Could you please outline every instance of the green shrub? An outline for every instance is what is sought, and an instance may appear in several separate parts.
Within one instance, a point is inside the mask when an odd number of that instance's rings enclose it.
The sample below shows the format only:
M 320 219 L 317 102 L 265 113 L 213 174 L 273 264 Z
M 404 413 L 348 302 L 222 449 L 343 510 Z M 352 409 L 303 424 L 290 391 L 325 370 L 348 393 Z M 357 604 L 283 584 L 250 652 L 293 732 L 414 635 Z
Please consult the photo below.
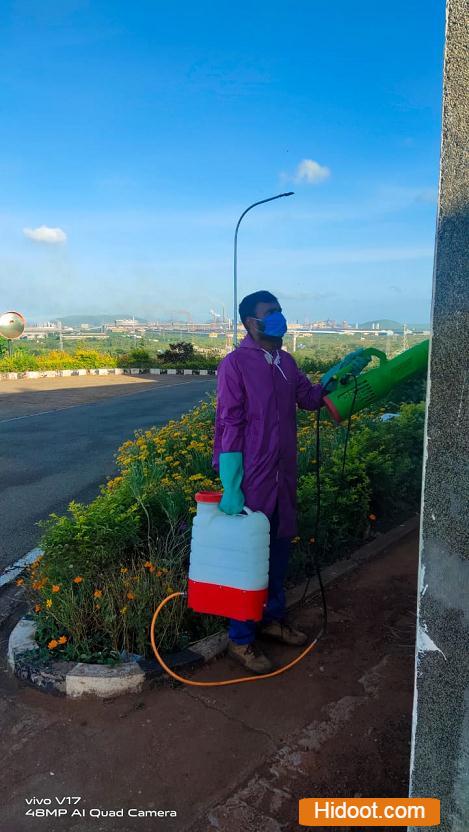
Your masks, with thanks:
M 93 349 L 78 346 L 73 352 L 67 352 L 60 350 L 51 350 L 46 353 L 35 355 L 22 349 L 15 350 L 12 355 L 0 358 L 0 372 L 15 372 L 70 369 L 88 369 L 117 367 L 116 358 L 107 353 L 103 353 Z
M 13 352 L 12 356 L 6 355 L 0 358 L 0 372 L 20 372 L 36 370 L 38 369 L 37 357 L 23 351 L 17 351 Z
M 118 359 L 119 366 L 123 368 L 143 368 L 148 369 L 151 367 L 155 366 L 155 358 L 151 356 L 148 350 L 143 347 L 136 347 L 129 352 L 121 355 L 120 355 Z

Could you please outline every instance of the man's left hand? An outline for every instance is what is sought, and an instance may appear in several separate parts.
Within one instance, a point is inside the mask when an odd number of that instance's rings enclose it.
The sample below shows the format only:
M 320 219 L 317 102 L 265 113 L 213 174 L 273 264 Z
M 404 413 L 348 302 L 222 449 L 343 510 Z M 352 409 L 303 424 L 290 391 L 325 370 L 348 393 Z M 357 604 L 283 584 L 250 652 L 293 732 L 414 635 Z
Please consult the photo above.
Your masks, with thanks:
M 345 356 L 342 360 L 331 367 L 320 379 L 320 383 L 327 392 L 331 392 L 337 387 L 337 382 L 334 377 L 338 371 L 346 367 L 352 375 L 357 376 L 367 365 L 370 361 L 371 357 L 365 354 L 363 348 L 359 348 Z

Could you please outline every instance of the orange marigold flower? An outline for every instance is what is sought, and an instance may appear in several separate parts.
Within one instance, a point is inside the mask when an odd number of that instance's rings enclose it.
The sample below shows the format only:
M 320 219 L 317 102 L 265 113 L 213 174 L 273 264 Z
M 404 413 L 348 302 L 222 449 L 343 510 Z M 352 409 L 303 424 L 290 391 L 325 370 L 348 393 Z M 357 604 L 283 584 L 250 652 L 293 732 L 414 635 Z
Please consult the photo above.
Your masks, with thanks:
M 20 585 L 24 584 L 24 578 L 19 578 L 15 580 L 16 585 L 20 586 Z
M 311 544 L 314 544 L 316 541 L 314 537 L 312 537 L 309 539 L 309 543 Z
M 152 567 L 153 565 L 151 561 L 147 561 L 144 563 L 144 567 L 147 568 Z
M 121 574 L 127 573 L 128 572 L 128 568 L 126 567 L 122 567 L 120 570 Z
M 152 565 L 148 568 L 148 571 L 152 573 L 153 572 L 155 571 L 155 567 L 156 566 Z
M 40 581 L 36 581 L 32 583 L 32 588 L 36 590 L 41 588 L 42 584 L 42 582 Z
M 127 599 L 132 600 L 134 600 L 136 596 L 135 595 L 134 593 L 130 592 L 128 592 L 127 595 Z
M 95 608 L 99 610 L 100 609 L 100 605 L 99 604 L 95 604 Z
M 98 589 L 94 591 L 94 597 L 97 598 L 101 598 L 102 596 L 102 591 Z
M 81 576 L 77 576 L 73 578 L 73 582 L 78 584 L 79 583 L 83 581 L 83 577 Z
M 42 608 L 40 604 L 36 604 L 34 607 L 34 611 L 37 613 L 41 611 Z
M 52 588 L 52 592 L 59 592 L 60 590 L 60 585 L 53 585 Z
M 65 644 L 68 640 L 68 639 L 65 635 L 61 635 L 58 640 L 58 644 Z
M 53 649 L 57 647 L 58 645 L 58 641 L 54 639 L 52 639 L 47 645 L 49 649 Z
M 371 521 L 375 521 L 377 519 L 375 514 L 369 514 L 368 519 Z

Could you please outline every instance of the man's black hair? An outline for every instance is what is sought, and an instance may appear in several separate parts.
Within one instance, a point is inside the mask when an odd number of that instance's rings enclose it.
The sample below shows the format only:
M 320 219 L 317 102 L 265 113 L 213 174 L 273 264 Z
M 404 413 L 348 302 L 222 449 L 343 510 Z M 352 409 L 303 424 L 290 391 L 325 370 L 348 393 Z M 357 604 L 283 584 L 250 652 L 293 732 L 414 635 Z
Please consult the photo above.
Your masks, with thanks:
M 258 303 L 278 303 L 278 299 L 271 293 L 264 290 L 260 290 L 249 295 L 244 298 L 239 305 L 239 316 L 244 326 L 247 317 L 256 317 L 255 311 Z

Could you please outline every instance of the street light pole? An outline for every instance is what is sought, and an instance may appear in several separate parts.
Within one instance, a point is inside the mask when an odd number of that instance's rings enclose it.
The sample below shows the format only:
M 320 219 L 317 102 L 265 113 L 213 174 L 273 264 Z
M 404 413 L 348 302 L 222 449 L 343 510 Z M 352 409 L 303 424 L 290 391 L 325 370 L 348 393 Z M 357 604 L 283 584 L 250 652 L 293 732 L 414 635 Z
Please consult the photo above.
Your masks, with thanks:
M 247 207 L 239 218 L 236 226 L 234 240 L 234 302 L 233 327 L 233 348 L 237 347 L 237 316 L 238 312 L 237 307 L 237 248 L 238 232 L 241 221 L 250 210 L 258 205 L 275 200 L 280 198 L 289 196 L 294 194 L 294 192 L 287 192 L 262 200 L 256 202 Z

